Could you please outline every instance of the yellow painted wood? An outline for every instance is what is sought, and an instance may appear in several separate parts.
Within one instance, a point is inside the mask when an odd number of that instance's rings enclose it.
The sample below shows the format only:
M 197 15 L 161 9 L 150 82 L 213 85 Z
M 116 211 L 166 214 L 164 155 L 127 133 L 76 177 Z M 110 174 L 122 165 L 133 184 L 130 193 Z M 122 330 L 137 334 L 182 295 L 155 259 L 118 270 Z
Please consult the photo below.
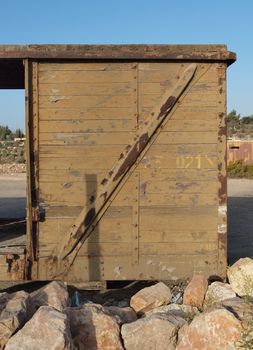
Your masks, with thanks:
M 42 62 L 44 63 L 40 63 L 39 68 L 40 72 L 46 71 L 119 71 L 130 70 L 133 68 L 133 64 L 124 62 L 125 63 L 103 63 L 87 62 L 83 63 L 75 61 L 76 62 L 66 63 L 51 63 L 53 62 L 48 63 Z
M 131 69 L 128 70 L 123 70 L 119 72 L 117 71 L 107 71 L 103 70 L 99 71 L 83 71 L 85 70 L 77 71 L 79 70 L 73 71 L 40 71 L 40 84 L 47 83 L 53 83 L 56 81 L 59 83 L 70 83 L 68 82 L 75 83 L 126 83 L 130 81 L 132 74 Z
M 111 108 L 99 108 L 95 107 L 89 108 L 74 108 L 70 109 L 64 108 L 46 108 L 42 107 L 40 111 L 39 117 L 41 121 L 44 120 L 51 121 L 56 120 L 60 121 L 69 120 L 111 120 L 118 120 L 116 119 L 124 120 L 128 119 L 132 120 L 133 117 L 131 113 L 132 109 L 128 107 L 127 108 L 123 107 Z
M 100 96 L 102 95 L 96 96 L 63 96 L 65 95 L 57 96 L 52 95 L 50 96 L 40 96 L 40 107 L 47 108 L 54 108 L 65 109 L 63 108 L 71 109 L 77 106 L 81 108 L 116 108 L 119 104 L 123 108 L 128 108 L 129 104 L 129 96 L 125 95 L 118 96 L 110 95 Z
M 133 122 L 129 119 L 119 120 L 89 120 L 78 120 L 50 121 L 50 129 L 48 129 L 48 121 L 40 121 L 40 131 L 43 133 L 78 133 L 85 132 L 89 133 L 104 132 L 111 132 L 115 131 L 119 132 L 132 131 Z
M 128 165 L 126 169 L 122 172 L 125 160 L 131 155 L 131 152 L 135 151 L 135 147 L 144 147 L 138 152 L 142 152 L 146 151 L 146 145 L 142 146 L 141 141 L 146 134 L 150 140 L 171 109 L 176 100 L 190 82 L 196 70 L 196 65 L 190 65 L 183 73 L 179 80 L 175 82 L 172 88 L 163 96 L 159 105 L 155 107 L 147 123 L 143 126 L 129 145 L 121 154 L 118 161 L 108 174 L 106 182 L 101 184 L 101 189 L 98 190 L 98 195 L 90 207 L 84 209 L 77 218 L 76 222 L 69 234 L 66 235 L 59 246 L 55 250 L 52 255 L 53 261 L 56 262 L 56 275 L 64 273 L 68 269 L 67 265 L 71 266 L 77 253 L 82 245 L 86 234 L 87 238 L 92 231 L 92 221 L 94 221 L 105 204 L 105 200 L 102 195 L 106 194 L 106 201 L 110 197 L 116 187 L 121 181 L 126 174 L 134 164 Z M 95 211 L 96 215 L 86 225 L 86 219 L 91 211 Z M 135 146 L 136 140 L 141 144 L 139 146 Z M 172 99 L 173 99 L 173 103 L 167 103 Z M 61 260 L 68 258 L 65 262 Z M 91 231 L 88 233 L 88 228 Z M 113 181 L 110 180 L 111 177 Z
M 218 238 L 218 228 L 225 220 L 218 214 L 219 198 L 217 177 L 220 172 L 218 166 L 224 159 L 223 136 L 221 146 L 218 141 L 218 130 L 225 120 L 218 117 L 224 110 L 224 90 L 219 92 L 219 78 L 224 79 L 224 67 L 211 63 L 199 63 L 197 72 L 190 86 L 174 108 L 168 122 L 143 158 L 133 176 L 139 173 L 139 198 L 137 202 L 132 180 L 125 183 L 88 239 L 83 245 L 68 273 L 64 276 L 64 280 L 80 282 L 87 280 L 132 279 L 173 279 L 189 277 L 194 273 L 203 273 L 208 276 L 219 270 L 220 275 L 224 275 L 225 257 L 224 245 Z M 40 200 L 45 212 L 45 220 L 39 223 L 40 230 L 39 243 L 39 278 L 51 278 L 47 258 L 73 224 L 76 217 L 87 204 L 90 189 L 97 191 L 97 185 L 116 160 L 121 151 L 150 113 L 163 93 L 172 86 L 172 80 L 182 73 L 189 63 L 145 62 L 122 63 L 103 62 L 102 63 L 39 63 L 39 78 L 39 162 Z M 138 240 L 133 240 L 136 236 L 133 223 L 138 212 Z

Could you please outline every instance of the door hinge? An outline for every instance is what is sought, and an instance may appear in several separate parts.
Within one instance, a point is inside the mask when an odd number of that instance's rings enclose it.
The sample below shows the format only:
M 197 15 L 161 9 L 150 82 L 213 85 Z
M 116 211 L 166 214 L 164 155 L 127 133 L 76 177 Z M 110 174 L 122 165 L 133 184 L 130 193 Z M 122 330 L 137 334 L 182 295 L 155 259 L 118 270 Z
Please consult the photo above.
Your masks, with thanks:
M 32 213 L 31 211 L 32 221 L 36 222 L 40 221 L 40 212 L 39 207 L 32 207 Z

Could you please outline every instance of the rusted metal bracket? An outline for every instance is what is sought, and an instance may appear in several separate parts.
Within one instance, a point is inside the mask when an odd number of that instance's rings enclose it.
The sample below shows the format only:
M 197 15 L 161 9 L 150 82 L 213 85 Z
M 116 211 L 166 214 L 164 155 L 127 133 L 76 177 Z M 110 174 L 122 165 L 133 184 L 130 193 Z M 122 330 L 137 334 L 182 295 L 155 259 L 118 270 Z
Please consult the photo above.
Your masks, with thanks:
M 37 222 L 40 221 L 40 211 L 39 207 L 32 207 L 31 210 L 31 214 L 32 220 L 33 222 Z
M 130 176 L 132 168 L 137 165 L 148 149 L 148 145 L 153 136 L 164 121 L 183 92 L 191 81 L 197 68 L 196 64 L 190 64 L 180 76 L 175 77 L 175 83 L 167 90 L 146 120 L 140 127 L 136 133 L 132 141 L 128 144 L 120 155 L 117 162 L 101 181 L 97 196 L 95 198 L 91 197 L 89 205 L 82 210 L 71 229 L 63 238 L 56 247 L 48 260 L 49 278 L 58 278 L 64 276 L 68 271 L 82 245 L 92 232 L 97 223 L 105 212 L 104 208 L 110 205 L 114 193 L 119 186 Z

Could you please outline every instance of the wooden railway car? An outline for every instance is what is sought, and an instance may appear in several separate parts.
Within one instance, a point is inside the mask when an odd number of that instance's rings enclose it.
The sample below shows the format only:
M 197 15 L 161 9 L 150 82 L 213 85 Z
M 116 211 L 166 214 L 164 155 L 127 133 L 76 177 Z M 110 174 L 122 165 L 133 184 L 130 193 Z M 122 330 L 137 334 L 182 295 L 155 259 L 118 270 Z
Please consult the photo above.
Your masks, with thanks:
M 11 45 L 0 47 L 0 88 L 25 88 L 26 100 L 27 215 L 26 243 L 22 246 L 11 247 L 1 238 L 1 264 L 0 279 L 5 280 L 41 280 L 62 279 L 72 284 L 90 281 L 127 280 L 148 280 L 152 279 L 175 280 L 189 277 L 194 273 L 225 276 L 227 263 L 226 186 L 226 68 L 237 59 L 234 53 L 228 51 L 224 45 Z

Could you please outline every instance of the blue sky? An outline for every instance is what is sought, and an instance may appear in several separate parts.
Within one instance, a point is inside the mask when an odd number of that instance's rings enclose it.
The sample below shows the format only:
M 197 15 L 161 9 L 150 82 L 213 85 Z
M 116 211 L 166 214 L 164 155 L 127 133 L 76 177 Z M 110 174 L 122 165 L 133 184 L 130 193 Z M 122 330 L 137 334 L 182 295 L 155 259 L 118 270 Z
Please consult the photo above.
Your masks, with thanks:
M 253 97 L 251 92 L 253 83 L 253 47 L 252 43 L 253 31 L 252 27 L 253 0 L 215 0 L 209 1 L 201 0 L 183 0 L 179 1 L 161 0 L 152 1 L 146 0 L 104 0 L 83 1 L 79 0 L 64 1 L 54 0 L 33 1 L 23 0 L 10 0 L 6 2 L 1 0 L 0 27 L 0 44 L 43 44 L 47 43 L 114 44 L 126 43 L 181 44 L 227 44 L 229 50 L 237 52 L 238 61 L 228 69 L 228 110 L 235 109 L 243 115 L 253 114 Z M 0 91 L 0 124 L 8 124 L 11 128 L 24 127 L 24 91 Z

